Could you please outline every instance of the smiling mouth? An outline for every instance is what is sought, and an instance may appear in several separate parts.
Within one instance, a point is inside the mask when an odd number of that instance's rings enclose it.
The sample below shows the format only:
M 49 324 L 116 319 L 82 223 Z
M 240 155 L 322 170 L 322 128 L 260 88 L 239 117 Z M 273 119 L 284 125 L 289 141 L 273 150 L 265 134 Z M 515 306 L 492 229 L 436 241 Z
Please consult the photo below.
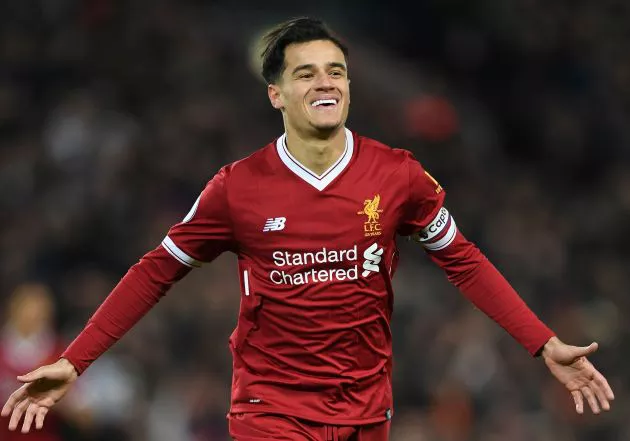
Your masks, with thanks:
M 310 105 L 314 108 L 319 109 L 323 109 L 335 107 L 338 103 L 338 99 L 322 99 L 320 100 L 315 101 Z

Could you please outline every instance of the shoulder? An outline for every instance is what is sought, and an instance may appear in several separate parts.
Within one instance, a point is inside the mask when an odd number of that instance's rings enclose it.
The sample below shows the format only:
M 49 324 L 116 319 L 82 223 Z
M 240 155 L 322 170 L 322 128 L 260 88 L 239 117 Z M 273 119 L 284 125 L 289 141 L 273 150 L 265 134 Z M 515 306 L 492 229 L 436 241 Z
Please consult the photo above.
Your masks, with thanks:
M 254 182 L 256 178 L 268 173 L 273 172 L 274 163 L 273 162 L 273 155 L 275 155 L 275 140 L 249 155 L 241 159 L 228 164 L 221 168 L 218 173 L 221 177 L 225 180 L 226 184 L 233 185 L 241 183 Z
M 408 165 L 411 162 L 419 163 L 418 162 L 411 151 L 401 148 L 393 147 L 377 140 L 364 136 L 355 133 L 355 140 L 361 152 L 361 154 L 371 161 L 378 161 L 379 166 L 397 168 Z

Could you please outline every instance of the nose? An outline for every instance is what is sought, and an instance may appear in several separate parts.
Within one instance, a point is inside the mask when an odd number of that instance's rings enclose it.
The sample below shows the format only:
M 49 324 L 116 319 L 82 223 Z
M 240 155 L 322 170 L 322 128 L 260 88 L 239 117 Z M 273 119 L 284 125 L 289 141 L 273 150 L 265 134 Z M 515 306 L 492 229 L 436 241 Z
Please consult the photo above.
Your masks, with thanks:
M 329 75 L 325 72 L 324 72 L 317 75 L 316 78 L 315 88 L 318 90 L 329 90 L 335 87 Z

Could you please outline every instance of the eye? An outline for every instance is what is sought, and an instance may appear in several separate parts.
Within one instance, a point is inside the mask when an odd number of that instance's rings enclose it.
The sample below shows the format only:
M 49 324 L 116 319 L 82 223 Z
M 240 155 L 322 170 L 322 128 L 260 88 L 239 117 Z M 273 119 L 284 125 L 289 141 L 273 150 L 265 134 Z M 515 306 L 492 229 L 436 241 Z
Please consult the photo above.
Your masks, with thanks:
M 298 76 L 299 79 L 308 79 L 313 77 L 313 74 L 311 73 L 303 73 Z
M 334 78 L 341 78 L 343 75 L 344 74 L 340 71 L 332 71 L 328 74 Z

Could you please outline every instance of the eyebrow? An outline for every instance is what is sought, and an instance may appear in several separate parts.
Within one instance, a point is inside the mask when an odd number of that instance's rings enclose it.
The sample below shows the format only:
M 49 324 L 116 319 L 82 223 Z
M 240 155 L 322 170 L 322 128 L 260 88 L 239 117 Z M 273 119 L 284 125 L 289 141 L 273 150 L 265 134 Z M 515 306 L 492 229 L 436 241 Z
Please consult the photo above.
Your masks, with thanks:
M 302 64 L 293 69 L 292 73 L 294 74 L 299 71 L 305 69 L 312 69 L 316 66 L 313 64 Z M 346 65 L 340 62 L 330 62 L 326 65 L 330 68 L 330 67 L 334 67 L 339 68 L 345 71 L 347 71 Z

